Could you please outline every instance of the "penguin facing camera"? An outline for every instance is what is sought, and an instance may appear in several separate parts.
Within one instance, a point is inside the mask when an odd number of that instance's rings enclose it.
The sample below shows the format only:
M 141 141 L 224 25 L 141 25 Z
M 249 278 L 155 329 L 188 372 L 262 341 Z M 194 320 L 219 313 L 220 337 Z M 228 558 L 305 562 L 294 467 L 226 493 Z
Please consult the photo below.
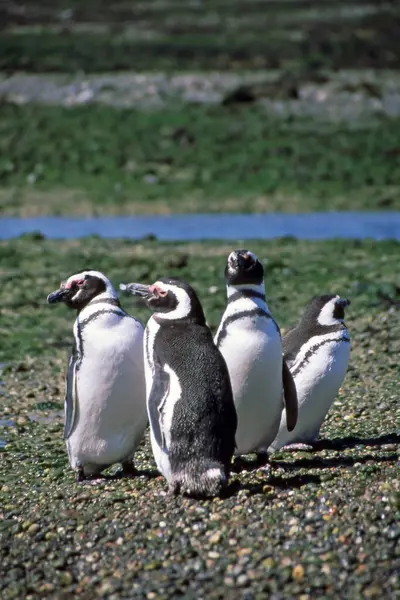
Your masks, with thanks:
M 194 496 L 212 497 L 221 493 L 228 483 L 231 462 L 234 450 L 237 421 L 228 370 L 221 354 L 214 344 L 211 333 L 206 324 L 202 306 L 193 288 L 179 279 L 162 278 L 150 286 L 136 283 L 121 284 L 120 288 L 142 298 L 153 313 L 146 326 L 144 344 L 147 406 L 151 430 L 150 435 L 152 448 L 157 467 L 167 480 L 170 492 L 176 494 L 180 492 Z
M 215 337 L 215 342 L 225 359 L 229 370 L 235 405 L 238 417 L 238 427 L 236 435 L 236 456 L 253 452 L 264 453 L 275 437 L 278 431 L 283 409 L 282 396 L 284 397 L 286 409 L 285 419 L 290 430 L 294 429 L 297 418 L 297 402 L 296 391 L 291 374 L 282 356 L 282 342 L 279 328 L 270 312 L 265 299 L 264 274 L 263 266 L 255 254 L 247 250 L 237 250 L 229 254 L 225 270 L 225 278 L 227 289 L 227 306 Z
M 123 471 L 130 473 L 134 472 L 133 459 L 136 448 L 144 434 L 147 423 L 143 353 L 143 327 L 139 321 L 129 315 L 122 309 L 117 294 L 109 280 L 101 272 L 86 270 L 69 277 L 59 288 L 47 297 L 48 304 L 63 302 L 70 308 L 76 309 L 77 314 L 73 329 L 74 347 L 69 362 L 66 381 L 64 437 L 71 467 L 76 472 L 78 481 L 97 477 L 103 469 L 116 463 L 122 463 Z
M 307 305 L 300 321 L 297 326 L 287 332 L 283 339 L 283 351 L 296 385 L 299 405 L 298 422 L 292 431 L 288 431 L 283 413 L 277 436 L 271 445 L 270 451 L 275 451 L 289 444 L 288 449 L 308 448 L 318 437 L 321 425 L 343 382 L 348 366 L 350 351 L 350 336 L 344 321 L 345 309 L 351 302 L 337 295 L 323 295 L 313 297 Z

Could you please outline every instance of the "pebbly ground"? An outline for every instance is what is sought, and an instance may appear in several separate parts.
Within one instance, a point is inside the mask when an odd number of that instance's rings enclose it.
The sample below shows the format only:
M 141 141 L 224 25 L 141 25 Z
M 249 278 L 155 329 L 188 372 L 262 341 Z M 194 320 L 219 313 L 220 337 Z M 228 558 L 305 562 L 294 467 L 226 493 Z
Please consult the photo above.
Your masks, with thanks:
M 352 362 L 343 387 L 321 431 L 321 442 L 316 452 L 276 453 L 269 466 L 257 467 L 252 456 L 235 465 L 227 497 L 206 501 L 167 497 L 165 481 L 156 473 L 147 438 L 137 455 L 138 477 L 121 479 L 114 468 L 98 485 L 77 485 L 67 463 L 62 436 L 63 377 L 74 315 L 61 307 L 52 309 L 44 304 L 47 293 L 58 286 L 60 278 L 88 264 L 103 270 L 116 283 L 128 280 L 151 281 L 164 273 L 178 273 L 198 288 L 210 325 L 215 329 L 224 306 L 223 265 L 232 244 L 179 244 L 138 243 L 90 238 L 80 241 L 56 242 L 26 237 L 0 244 L 2 386 L 0 400 L 0 534 L 1 538 L 0 591 L 1 598 L 122 598 L 230 598 L 235 599 L 400 598 L 396 572 L 400 566 L 398 521 L 400 508 L 398 383 L 399 379 L 399 291 L 397 282 L 399 243 L 345 242 L 306 243 L 289 239 L 249 245 L 266 263 L 268 303 L 283 329 L 296 320 L 305 301 L 315 292 L 336 291 L 351 298 L 347 321 L 352 337 Z M 144 308 L 123 297 L 124 306 L 144 320 L 148 316 Z

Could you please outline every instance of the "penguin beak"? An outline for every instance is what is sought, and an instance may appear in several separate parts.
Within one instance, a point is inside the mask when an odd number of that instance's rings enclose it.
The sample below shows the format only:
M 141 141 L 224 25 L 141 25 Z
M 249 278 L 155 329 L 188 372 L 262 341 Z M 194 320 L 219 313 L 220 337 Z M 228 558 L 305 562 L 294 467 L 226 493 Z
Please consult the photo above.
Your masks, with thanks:
M 121 290 L 146 299 L 153 295 L 153 290 L 152 286 L 149 286 L 137 283 L 133 283 L 125 284 L 121 283 L 120 288 Z
M 336 303 L 336 304 L 342 308 L 345 308 L 351 304 L 350 300 L 346 298 L 339 298 Z
M 47 300 L 48 304 L 54 304 L 60 302 L 64 302 L 67 298 L 71 292 L 71 290 L 67 288 L 61 288 L 53 292 L 48 295 Z
M 238 261 L 241 267 L 243 268 L 248 267 L 254 264 L 254 260 L 248 252 L 244 252 L 239 254 L 238 255 Z

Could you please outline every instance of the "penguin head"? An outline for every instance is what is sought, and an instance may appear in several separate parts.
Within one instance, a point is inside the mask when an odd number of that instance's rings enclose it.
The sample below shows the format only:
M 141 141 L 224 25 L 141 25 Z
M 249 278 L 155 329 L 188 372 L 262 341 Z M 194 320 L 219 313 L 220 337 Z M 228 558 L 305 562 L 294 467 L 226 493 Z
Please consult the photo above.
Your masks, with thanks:
M 325 326 L 331 326 L 343 323 L 345 314 L 345 308 L 350 304 L 350 300 L 343 298 L 338 295 L 332 294 L 327 294 L 313 297 L 305 309 L 302 321 L 310 322 L 316 322 L 320 325 Z
M 231 252 L 228 258 L 225 270 L 225 279 L 228 285 L 238 285 L 249 284 L 258 285 L 262 284 L 264 276 L 264 270 L 263 266 L 255 254 L 248 250 L 244 249 L 242 249 Z
M 70 308 L 80 310 L 86 306 L 93 299 L 100 294 L 107 293 L 107 296 L 118 299 L 117 295 L 110 282 L 100 271 L 86 270 L 79 273 L 72 275 L 60 284 L 60 288 L 48 295 L 47 302 L 50 304 L 61 302 L 65 303 Z
M 124 284 L 120 284 L 120 289 L 143 298 L 147 306 L 155 313 L 158 321 L 188 320 L 203 325 L 205 324 L 205 319 L 202 307 L 196 293 L 190 285 L 178 279 L 166 278 L 161 278 L 151 285 L 145 285 L 137 283 Z

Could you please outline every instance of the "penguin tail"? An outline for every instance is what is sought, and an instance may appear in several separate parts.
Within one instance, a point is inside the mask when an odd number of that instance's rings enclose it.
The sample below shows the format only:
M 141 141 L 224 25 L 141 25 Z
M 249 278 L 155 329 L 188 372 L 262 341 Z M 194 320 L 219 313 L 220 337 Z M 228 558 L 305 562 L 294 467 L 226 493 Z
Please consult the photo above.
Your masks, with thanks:
M 206 465 L 203 464 L 191 465 L 191 468 L 184 471 L 180 471 L 173 474 L 170 487 L 175 494 L 179 491 L 188 496 L 201 498 L 210 497 L 214 497 L 220 495 L 228 483 L 228 476 L 224 465 L 214 463 Z

